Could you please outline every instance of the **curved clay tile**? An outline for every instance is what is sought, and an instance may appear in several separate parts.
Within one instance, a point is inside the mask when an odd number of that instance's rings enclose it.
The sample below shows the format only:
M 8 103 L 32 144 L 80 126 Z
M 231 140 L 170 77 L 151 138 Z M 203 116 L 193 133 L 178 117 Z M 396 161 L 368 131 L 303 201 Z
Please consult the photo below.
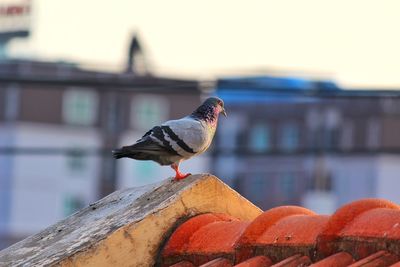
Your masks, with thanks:
M 186 250 L 190 239 L 193 234 L 201 228 L 211 223 L 219 221 L 238 221 L 238 219 L 225 214 L 211 213 L 196 216 L 189 219 L 179 226 L 173 233 L 168 240 L 162 252 L 162 256 L 165 257 L 175 254 L 183 252 Z

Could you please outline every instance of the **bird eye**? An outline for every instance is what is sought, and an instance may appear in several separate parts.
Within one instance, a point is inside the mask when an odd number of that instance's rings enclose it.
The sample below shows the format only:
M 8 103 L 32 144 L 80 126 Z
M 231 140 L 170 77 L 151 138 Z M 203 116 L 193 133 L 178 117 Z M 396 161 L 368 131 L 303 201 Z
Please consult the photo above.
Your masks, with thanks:
M 220 100 L 219 99 L 217 103 L 221 106 L 223 106 L 223 102 Z

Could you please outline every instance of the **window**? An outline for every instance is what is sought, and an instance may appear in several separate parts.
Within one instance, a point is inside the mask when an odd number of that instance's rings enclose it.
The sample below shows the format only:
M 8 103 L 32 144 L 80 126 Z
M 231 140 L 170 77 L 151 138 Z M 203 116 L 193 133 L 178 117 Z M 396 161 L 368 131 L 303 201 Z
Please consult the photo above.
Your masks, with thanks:
M 337 128 L 340 123 L 341 119 L 341 116 L 338 110 L 333 108 L 332 108 L 325 110 L 325 126 L 329 129 Z
M 337 141 L 338 130 L 336 129 L 325 129 L 324 136 L 324 148 L 329 149 L 334 149 L 336 146 L 337 148 Z
M 321 137 L 321 132 L 323 119 L 321 115 L 322 115 L 320 110 L 314 108 L 309 110 L 308 110 L 306 114 L 306 124 L 308 128 L 307 131 L 307 135 L 305 136 L 308 148 L 314 149 L 320 147 L 322 142 Z
M 86 158 L 82 150 L 78 149 L 72 149 L 67 155 L 67 161 L 68 169 L 72 172 L 78 172 L 83 171 L 86 167 Z
M 64 121 L 71 124 L 84 125 L 92 125 L 96 122 L 98 105 L 98 98 L 97 94 L 93 91 L 81 88 L 68 89 L 64 94 L 63 101 L 63 115 Z
M 131 110 L 131 126 L 139 130 L 147 130 L 152 127 L 161 123 L 168 119 L 169 113 L 169 104 L 166 98 L 160 96 L 152 95 L 137 95 L 132 99 Z
M 338 143 L 338 129 L 339 123 L 340 125 L 341 117 L 339 111 L 335 109 L 332 108 L 325 111 L 325 116 L 324 143 L 324 148 L 331 149 L 337 147 Z
M 280 176 L 279 185 L 279 190 L 285 200 L 293 199 L 296 191 L 295 184 L 295 177 L 293 173 L 284 173 Z
M 13 120 L 17 119 L 19 110 L 19 103 L 20 93 L 19 88 L 18 86 L 13 84 L 7 88 L 6 87 L 4 103 L 5 111 L 5 119 L 8 120 Z
M 354 124 L 352 121 L 348 120 L 347 120 L 345 121 L 344 121 L 341 132 L 341 136 L 340 141 L 341 148 L 346 149 L 351 149 L 353 146 Z
M 249 138 L 249 146 L 252 151 L 259 152 L 264 152 L 270 149 L 270 134 L 269 129 L 266 125 L 262 124 L 256 124 L 251 128 Z
M 130 162 L 126 162 L 131 166 L 132 170 L 133 171 L 129 173 L 133 174 L 126 177 L 126 179 L 127 183 L 131 186 L 140 186 L 159 181 L 162 176 L 161 174 L 160 176 L 160 171 L 162 172 L 157 164 L 151 161 L 132 161 Z M 163 170 L 170 175 L 172 173 L 168 170 Z
M 242 129 L 246 127 L 246 123 L 244 118 L 240 115 L 235 113 L 229 113 L 229 119 L 225 120 L 220 120 L 217 133 L 218 141 L 217 139 L 219 149 L 226 151 L 233 151 L 238 147 L 239 143 L 239 137 Z
M 152 162 L 148 161 L 134 161 L 133 164 L 135 173 L 137 177 L 141 177 L 146 180 L 147 180 L 148 183 L 148 177 L 150 177 L 155 176 L 156 172 L 157 165 Z
M 268 186 L 268 182 L 267 175 L 263 173 L 254 173 L 247 177 L 246 178 L 247 181 L 246 186 L 246 197 L 250 200 L 256 205 L 259 206 L 263 206 L 263 205 L 266 200 L 266 194 Z
M 84 203 L 82 199 L 76 196 L 68 195 L 64 197 L 63 204 L 63 210 L 64 216 L 68 216 L 80 209 L 84 207 Z
M 367 129 L 367 147 L 371 149 L 376 149 L 378 148 L 380 144 L 381 132 L 380 122 L 378 118 L 372 118 L 368 120 Z
M 299 142 L 299 130 L 296 124 L 292 123 L 287 123 L 282 126 L 281 138 L 280 141 L 281 148 L 285 151 L 292 151 L 298 148 Z
M 322 120 L 320 111 L 316 109 L 311 109 L 307 111 L 306 116 L 306 121 L 308 128 L 312 130 L 316 130 L 319 126 L 320 127 Z
M 331 191 L 332 189 L 332 181 L 331 176 L 329 171 L 325 170 L 321 170 L 320 172 L 316 171 L 316 172 L 312 178 L 311 184 L 310 188 L 315 191 Z

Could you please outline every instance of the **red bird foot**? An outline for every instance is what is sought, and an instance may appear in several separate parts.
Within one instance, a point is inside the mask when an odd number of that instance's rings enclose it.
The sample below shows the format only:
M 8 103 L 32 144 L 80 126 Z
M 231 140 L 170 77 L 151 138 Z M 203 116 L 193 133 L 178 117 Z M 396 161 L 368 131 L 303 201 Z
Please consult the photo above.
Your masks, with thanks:
M 179 181 L 180 180 L 184 179 L 191 175 L 191 173 L 184 174 L 180 172 L 179 168 L 179 164 L 173 164 L 172 163 L 171 168 L 175 170 L 176 174 L 175 176 L 175 180 Z
M 175 177 L 175 180 L 179 181 L 180 180 L 184 179 L 191 175 L 191 173 L 184 174 L 180 173 L 179 174 L 177 173 Z

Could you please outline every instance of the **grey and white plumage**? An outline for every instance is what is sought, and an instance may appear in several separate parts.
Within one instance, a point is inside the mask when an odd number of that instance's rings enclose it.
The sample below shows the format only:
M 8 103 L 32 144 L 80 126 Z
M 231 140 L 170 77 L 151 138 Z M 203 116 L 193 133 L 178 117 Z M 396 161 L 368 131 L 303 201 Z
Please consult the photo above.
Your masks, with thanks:
M 180 119 L 167 121 L 159 126 L 156 126 L 144 134 L 142 138 L 138 140 L 132 145 L 123 147 L 113 151 L 114 157 L 118 159 L 125 157 L 140 160 L 152 160 L 162 165 L 170 165 L 176 172 L 176 178 L 181 179 L 186 178 L 179 171 L 179 163 L 192 157 L 200 154 L 207 150 L 211 143 L 216 131 L 219 113 L 226 115 L 223 101 L 216 97 L 210 97 L 190 115 Z

